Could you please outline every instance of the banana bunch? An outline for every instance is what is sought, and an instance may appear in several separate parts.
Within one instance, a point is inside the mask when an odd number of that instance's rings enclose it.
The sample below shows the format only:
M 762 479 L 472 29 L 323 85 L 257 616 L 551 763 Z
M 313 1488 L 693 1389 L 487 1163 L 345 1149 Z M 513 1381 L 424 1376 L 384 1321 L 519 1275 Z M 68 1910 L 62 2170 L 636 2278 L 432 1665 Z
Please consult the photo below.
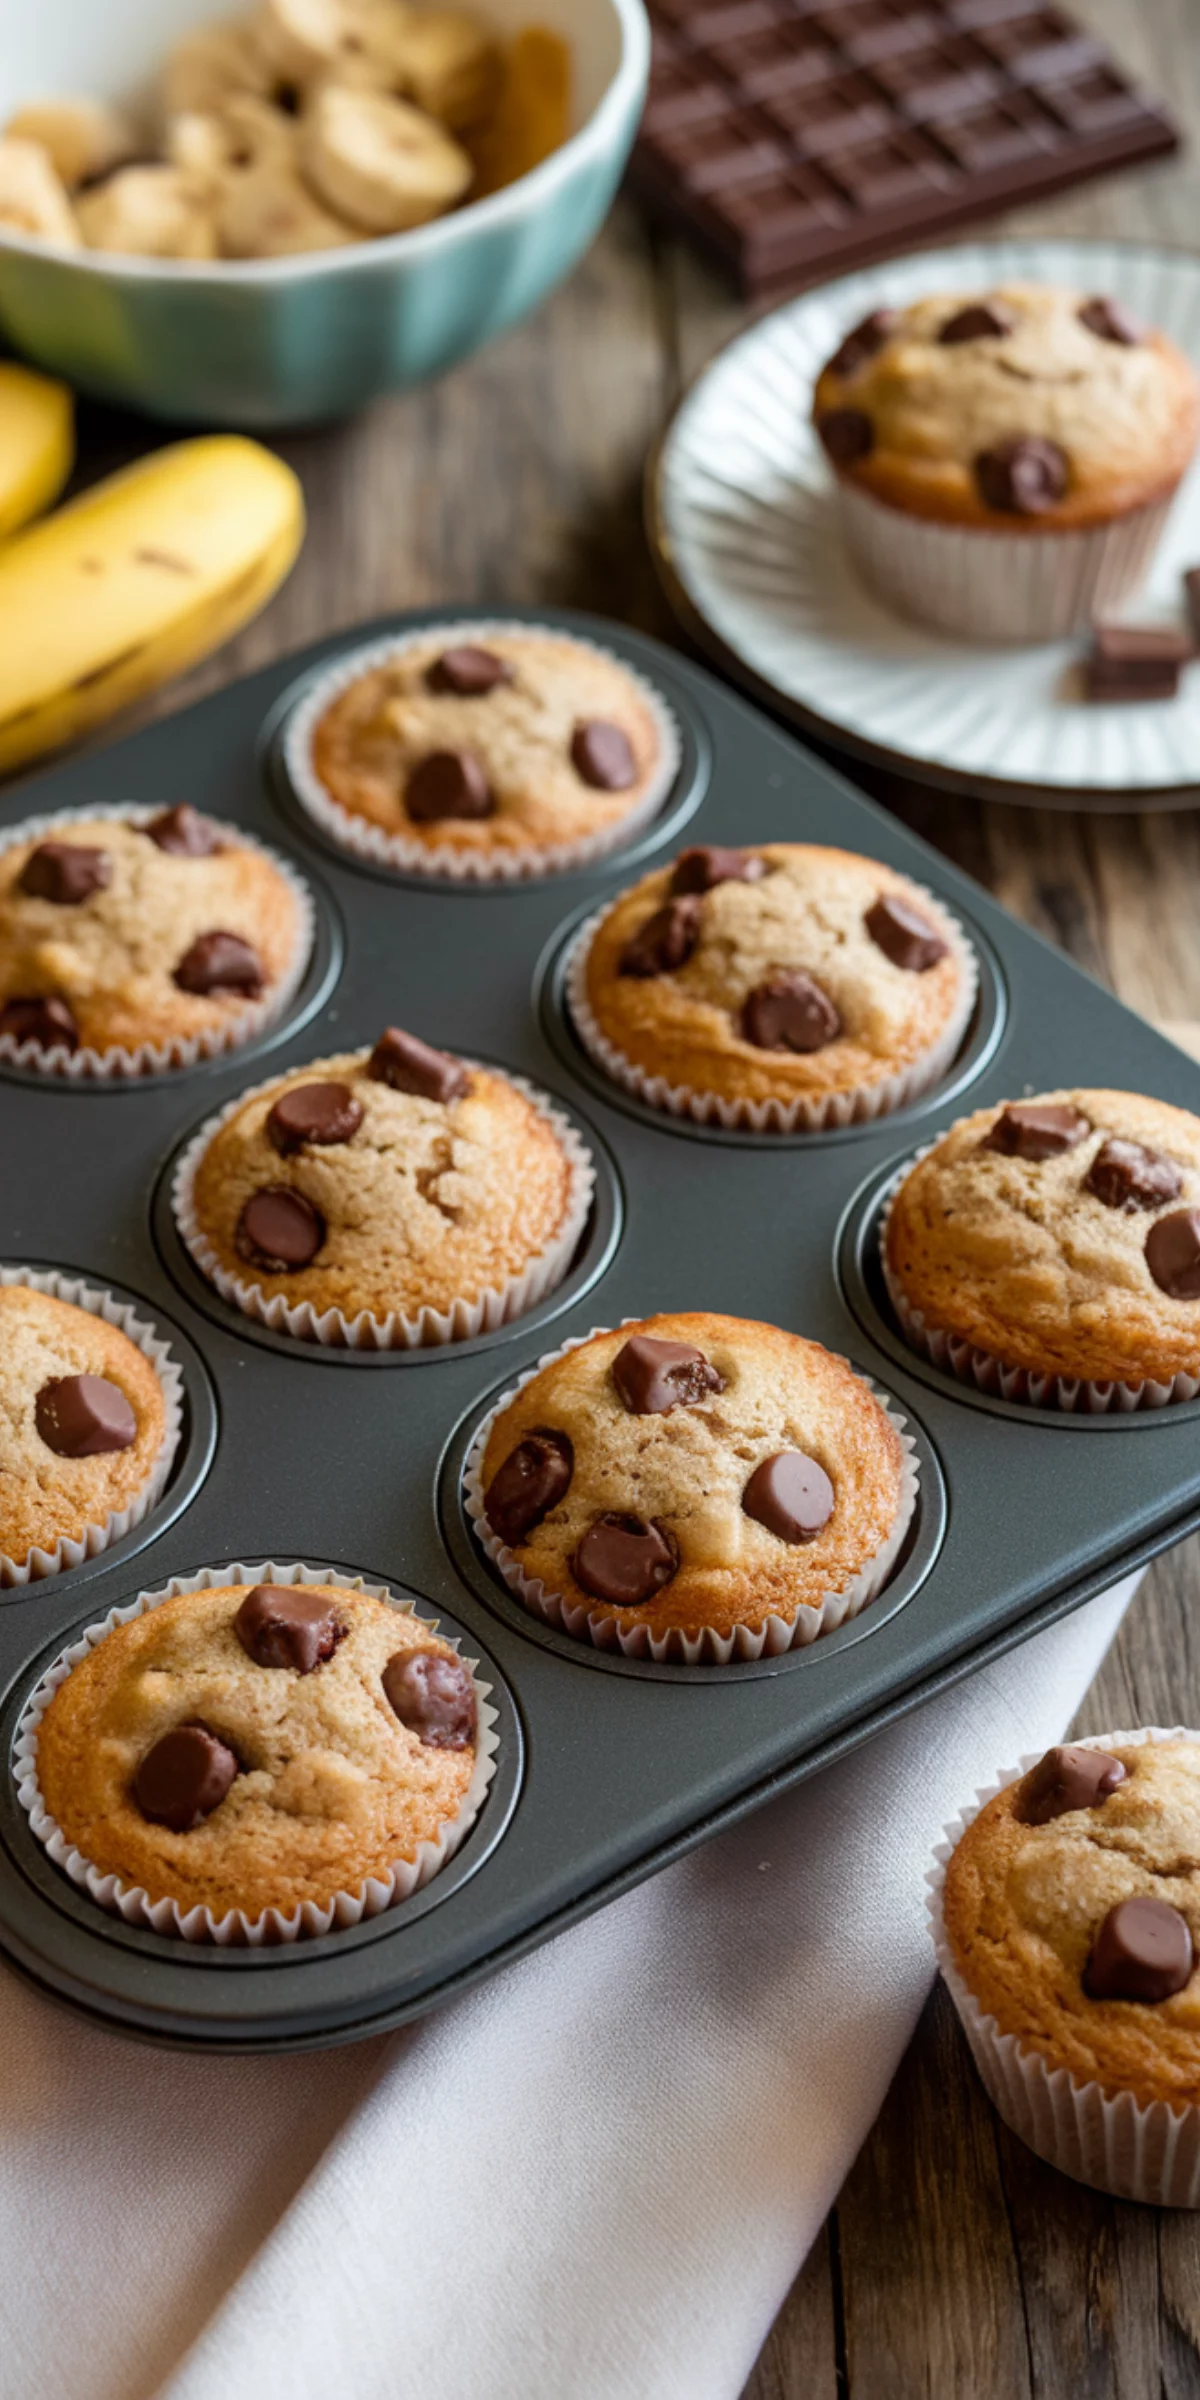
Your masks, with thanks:
M 77 738 L 214 650 L 260 609 L 289 571 L 304 535 L 304 509 L 298 479 L 276 456 L 241 436 L 211 436 L 172 445 L 96 486 L 0 545 L 0 773 Z M 53 498 L 70 468 L 71 395 L 23 369 L 0 365 L 0 531 L 12 529 Z

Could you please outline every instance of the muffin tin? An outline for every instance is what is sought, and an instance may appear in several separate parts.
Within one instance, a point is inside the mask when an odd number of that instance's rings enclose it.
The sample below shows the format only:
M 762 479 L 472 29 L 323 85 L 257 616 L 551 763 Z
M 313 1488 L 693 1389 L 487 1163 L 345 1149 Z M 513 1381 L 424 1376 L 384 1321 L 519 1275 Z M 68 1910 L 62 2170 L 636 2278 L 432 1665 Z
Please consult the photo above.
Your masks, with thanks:
M 601 621 L 554 611 L 554 622 L 600 639 L 658 683 L 684 729 L 682 776 L 657 825 L 597 868 L 517 886 L 452 889 L 362 866 L 326 845 L 289 796 L 278 765 L 280 718 L 312 674 L 356 640 L 446 618 L 444 608 L 369 627 L 261 672 L 177 717 L 8 793 L 0 821 L 87 803 L 184 801 L 244 825 L 292 856 L 317 899 L 320 956 L 293 1011 L 246 1052 L 129 1087 L 69 1089 L 10 1069 L 1 1079 L 0 1259 L 79 1270 L 143 1306 L 161 1323 L 185 1369 L 189 1418 L 164 1499 L 127 1539 L 72 1573 L 0 1595 L 0 1946 L 38 1984 L 112 2026 L 201 2049 L 267 2051 L 353 2040 L 402 2021 L 495 1969 L 1114 1580 L 1200 1524 L 1200 1401 L 1129 1418 L 1082 1419 L 1007 1405 L 962 1387 L 908 1351 L 889 1316 L 872 1251 L 880 1198 L 897 1165 L 972 1105 L 1066 1082 L 1128 1085 L 1200 1111 L 1200 1071 L 787 735 L 667 649 Z M 14 1726 L 39 1671 L 77 1630 L 177 1572 L 273 1557 L 354 1572 L 407 1591 L 479 1660 L 499 1714 L 498 1771 L 481 1816 L 452 1863 L 414 1899 L 354 1930 L 267 1952 L 193 1946 L 109 1919 L 57 1871 L 28 1831 L 9 1773 Z M 905 1552 L 885 1592 L 848 1626 L 786 1656 L 723 1668 L 658 1666 L 592 1650 L 524 1614 L 477 1550 L 461 1502 L 461 1464 L 479 1416 L 520 1371 L 571 1335 L 657 1310 L 700 1307 L 777 1321 L 843 1352 L 897 1401 L 918 1444 L 922 1496 Z M 196 1126 L 246 1083 L 369 1039 L 389 1020 L 528 1076 L 570 1113 L 590 1145 L 599 1174 L 592 1218 L 565 1283 L 514 1325 L 443 1350 L 354 1353 L 292 1343 L 237 1315 L 199 1276 L 173 1230 L 168 1199 L 173 1160 Z M 691 840 L 826 840 L 881 857 L 933 888 L 963 922 L 983 965 L 977 1013 L 952 1076 L 911 1108 L 868 1125 L 793 1137 L 714 1131 L 658 1116 L 608 1084 L 580 1051 L 563 1011 L 562 963 L 578 921 L 651 861 Z

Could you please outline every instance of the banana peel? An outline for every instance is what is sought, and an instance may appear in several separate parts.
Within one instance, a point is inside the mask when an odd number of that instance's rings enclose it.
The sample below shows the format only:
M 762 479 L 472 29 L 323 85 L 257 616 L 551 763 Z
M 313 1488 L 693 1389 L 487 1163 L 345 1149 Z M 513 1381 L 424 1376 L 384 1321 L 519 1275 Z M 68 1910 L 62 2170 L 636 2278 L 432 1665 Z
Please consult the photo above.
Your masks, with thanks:
M 74 418 L 72 394 L 66 386 L 14 363 L 0 362 L 0 537 L 7 536 L 49 507 L 67 481 L 74 459 Z
M 299 481 L 281 459 L 244 437 L 217 434 L 175 444 L 118 473 L 0 547 L 0 770 L 10 770 L 80 737 L 217 648 L 260 609 L 289 572 L 304 535 L 304 507 Z

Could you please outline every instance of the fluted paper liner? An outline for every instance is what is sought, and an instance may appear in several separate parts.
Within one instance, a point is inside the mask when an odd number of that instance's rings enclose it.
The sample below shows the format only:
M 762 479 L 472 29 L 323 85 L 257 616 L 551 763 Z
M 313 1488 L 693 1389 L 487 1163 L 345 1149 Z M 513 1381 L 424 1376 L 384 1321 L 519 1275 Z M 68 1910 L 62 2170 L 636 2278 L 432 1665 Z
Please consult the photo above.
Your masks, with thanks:
M 139 1525 L 162 1495 L 175 1457 L 182 1427 L 183 1376 L 167 1342 L 152 1321 L 105 1290 L 74 1276 L 19 1267 L 0 1267 L 0 1287 L 21 1286 L 74 1305 L 122 1331 L 154 1368 L 163 1394 L 165 1430 L 146 1484 L 130 1503 L 100 1523 L 89 1524 L 79 1537 L 61 1537 L 51 1550 L 35 1546 L 19 1561 L 0 1552 L 0 1588 L 26 1585 L 83 1564 Z
M 381 1350 L 441 1346 L 494 1330 L 533 1308 L 563 1281 L 587 1222 L 596 1178 L 591 1154 L 565 1115 L 523 1077 L 464 1057 L 462 1064 L 502 1078 L 525 1097 L 552 1131 L 569 1162 L 570 1180 L 566 1213 L 551 1241 L 517 1274 L 475 1296 L 458 1298 L 447 1311 L 424 1306 L 412 1317 L 396 1311 L 381 1319 L 365 1309 L 349 1320 L 339 1308 L 317 1312 L 308 1300 L 290 1304 L 282 1294 L 269 1299 L 261 1286 L 224 1268 L 201 1226 L 195 1209 L 195 1181 L 202 1157 L 221 1127 L 249 1100 L 277 1086 L 279 1073 L 243 1091 L 203 1124 L 181 1156 L 172 1182 L 172 1204 L 179 1235 L 202 1273 L 228 1303 L 277 1332 L 325 1346 Z M 310 1061 L 308 1069 L 315 1077 L 337 1061 Z
M 1178 2208 L 1200 2208 L 1200 2105 L 1178 2107 L 1166 2101 L 1143 2104 L 1129 2091 L 1110 2091 L 1094 2080 L 1078 2081 L 1066 2067 L 1051 2068 L 1039 2051 L 1024 2048 L 1018 2036 L 1001 2033 L 995 2019 L 983 2012 L 955 1963 L 944 1923 L 943 1898 L 947 1862 L 968 1826 L 994 1795 L 1030 1770 L 1043 1754 L 1036 1751 L 1000 1773 L 945 1830 L 927 1877 L 927 1909 L 938 1963 L 988 2095 L 1004 2122 L 1036 2154 L 1073 2179 L 1122 2198 Z M 1184 1739 L 1200 1742 L 1200 1734 L 1181 1727 L 1151 1728 L 1082 1737 L 1083 1746 L 1103 1749 Z
M 214 827 L 231 843 L 264 857 L 289 887 L 296 913 L 295 947 L 290 963 L 268 994 L 244 1006 L 236 1016 L 198 1036 L 143 1043 L 130 1050 L 118 1044 L 101 1052 L 84 1045 L 74 1050 L 0 1035 L 0 1063 L 15 1065 L 32 1074 L 69 1081 L 118 1081 L 166 1071 L 179 1071 L 246 1045 L 278 1021 L 293 1000 L 312 956 L 315 922 L 314 904 L 307 885 L 287 859 L 238 826 L 211 817 Z M 0 836 L 0 856 L 15 845 L 63 835 L 79 824 L 106 821 L 142 826 L 160 812 L 158 807 L 108 804 L 73 809 L 31 818 Z
M 871 1084 L 822 1095 L 802 1095 L 789 1102 L 773 1097 L 760 1101 L 722 1096 L 694 1087 L 670 1084 L 665 1076 L 648 1074 L 611 1043 L 596 1019 L 587 993 L 587 963 L 592 942 L 613 901 L 587 919 L 573 942 L 566 963 L 566 994 L 570 1016 L 584 1048 L 605 1074 L 652 1109 L 701 1124 L 785 1134 L 824 1130 L 875 1120 L 913 1102 L 947 1074 L 961 1046 L 974 1007 L 978 981 L 977 959 L 959 924 L 925 886 L 911 882 L 960 966 L 961 990 L 954 1014 L 937 1041 L 906 1069 L 896 1071 Z
M 454 1855 L 477 1818 L 494 1775 L 498 1748 L 497 1713 L 487 1702 L 492 1687 L 478 1679 L 478 1660 L 463 1659 L 472 1674 L 477 1708 L 476 1766 L 462 1806 L 433 1839 L 421 1842 L 414 1857 L 395 1860 L 385 1876 L 367 1877 L 355 1891 L 338 1890 L 327 1903 L 301 1902 L 288 1913 L 271 1907 L 252 1919 L 239 1909 L 218 1917 L 199 1903 L 185 1909 L 168 1897 L 152 1901 L 145 1889 L 97 1868 L 67 1838 L 43 1801 L 37 1775 L 38 1730 L 51 1698 L 76 1665 L 113 1630 L 181 1594 L 233 1585 L 335 1585 L 389 1603 L 437 1633 L 437 1619 L 425 1615 L 411 1599 L 359 1577 L 337 1577 L 329 1569 L 267 1561 L 252 1566 L 239 1562 L 172 1579 L 164 1588 L 143 1592 L 128 1606 L 115 1608 L 75 1639 L 43 1674 L 21 1713 L 14 1749 L 13 1770 L 19 1803 L 29 1817 L 31 1830 L 58 1867 L 104 1909 L 128 1922 L 189 1941 L 254 1947 L 283 1944 L 352 1927 L 396 1906 L 430 1881 Z M 457 1639 L 442 1635 L 457 1650 Z
M 938 1145 L 928 1143 L 905 1162 L 885 1191 L 879 1234 L 880 1262 L 889 1300 L 908 1345 L 961 1382 L 1011 1402 L 1072 1413 L 1096 1415 L 1132 1413 L 1140 1409 L 1157 1409 L 1195 1398 L 1200 1391 L 1200 1375 L 1177 1374 L 1169 1383 L 1153 1379 L 1130 1382 L 1094 1380 L 1038 1373 L 1011 1363 L 998 1354 L 935 1325 L 907 1297 L 890 1267 L 887 1245 L 888 1224 L 897 1193 L 911 1171 Z M 960 1117 L 950 1131 L 968 1120 Z
M 808 1644 L 857 1615 L 881 1591 L 892 1573 L 914 1514 L 919 1489 L 914 1439 L 905 1431 L 906 1421 L 887 1394 L 868 1378 L 858 1376 L 878 1402 L 901 1441 L 903 1452 L 900 1496 L 895 1522 L 886 1542 L 847 1587 L 825 1594 L 819 1606 L 799 1602 L 794 1618 L 771 1615 L 760 1628 L 740 1625 L 728 1636 L 707 1627 L 670 1629 L 655 1635 L 645 1624 L 621 1629 L 611 1613 L 574 1601 L 526 1575 L 515 1553 L 490 1529 L 485 1513 L 482 1465 L 492 1425 L 536 1374 L 609 1328 L 594 1327 L 588 1334 L 574 1337 L 539 1359 L 492 1406 L 473 1437 L 463 1470 L 463 1501 L 477 1542 L 511 1591 L 531 1613 L 560 1630 L 599 1649 L 619 1648 L 625 1656 L 672 1663 L 724 1665 L 776 1655 Z
M 625 659 L 576 631 L 518 621 L 474 619 L 420 628 L 349 651 L 311 684 L 289 717 L 282 744 L 283 761 L 292 790 L 303 809 L 332 842 L 368 862 L 395 871 L 459 882 L 515 882 L 590 865 L 632 841 L 662 809 L 680 771 L 681 745 L 677 721 L 659 690 Z M 405 833 L 391 833 L 341 806 L 317 776 L 312 757 L 314 730 L 328 707 L 358 678 L 433 640 L 445 646 L 486 643 L 488 637 L 567 640 L 618 667 L 629 679 L 654 722 L 660 749 L 659 764 L 642 799 L 626 814 L 590 836 L 515 852 L 462 851 L 449 844 L 426 844 Z

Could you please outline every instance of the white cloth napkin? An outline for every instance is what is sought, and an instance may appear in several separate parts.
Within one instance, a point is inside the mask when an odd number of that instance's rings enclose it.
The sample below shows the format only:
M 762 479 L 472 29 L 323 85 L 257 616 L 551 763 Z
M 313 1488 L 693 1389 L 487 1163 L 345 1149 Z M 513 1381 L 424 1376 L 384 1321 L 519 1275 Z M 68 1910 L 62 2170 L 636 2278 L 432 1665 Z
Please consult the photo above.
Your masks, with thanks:
M 942 1824 L 998 1766 L 1059 1736 L 1090 1682 L 1138 1580 L 1134 1577 L 422 2026 L 350 2050 L 267 2061 L 209 2060 L 151 2050 L 88 2028 L 0 1969 L 0 2389 L 19 2400 L 541 2400 L 736 2400 L 761 2342 L 879 2107 L 933 1979 L 922 1876 Z

